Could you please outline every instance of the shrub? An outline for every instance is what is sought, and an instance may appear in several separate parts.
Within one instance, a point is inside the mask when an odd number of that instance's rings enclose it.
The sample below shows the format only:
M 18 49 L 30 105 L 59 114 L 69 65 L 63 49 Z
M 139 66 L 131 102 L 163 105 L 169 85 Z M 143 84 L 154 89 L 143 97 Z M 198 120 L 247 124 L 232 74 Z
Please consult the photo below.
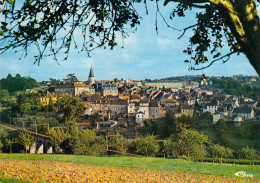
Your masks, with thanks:
M 251 159 L 249 160 L 257 159 L 258 153 L 258 151 L 252 148 L 252 149 L 248 147 L 247 148 L 243 148 L 237 152 L 237 153 L 238 158 L 245 159 Z
M 101 155 L 106 154 L 106 144 L 105 139 L 99 136 L 96 136 L 95 131 L 86 129 L 79 132 L 78 135 L 77 141 L 75 146 L 75 150 L 74 153 L 76 154 L 95 155 Z
M 118 152 L 122 153 L 122 154 L 126 153 L 127 149 L 127 141 L 125 137 L 119 134 L 121 133 L 117 132 L 115 135 L 111 135 L 111 137 L 109 139 L 109 146 L 116 150 Z
M 140 137 L 133 142 L 133 146 L 138 154 L 149 156 L 155 156 L 159 151 L 159 145 L 157 141 L 153 135 L 151 135 L 144 137 Z
M 213 158 L 229 158 L 233 157 L 233 150 L 229 148 L 225 148 L 225 147 L 218 144 L 213 144 L 215 145 L 212 145 L 209 149 L 210 156 Z

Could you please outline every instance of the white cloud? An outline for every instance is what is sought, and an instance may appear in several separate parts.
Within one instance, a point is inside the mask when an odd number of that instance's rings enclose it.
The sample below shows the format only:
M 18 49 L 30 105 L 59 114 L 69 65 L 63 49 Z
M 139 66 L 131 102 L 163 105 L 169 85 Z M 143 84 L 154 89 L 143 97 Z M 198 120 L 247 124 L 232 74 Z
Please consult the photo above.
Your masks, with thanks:
M 169 45 L 172 45 L 171 41 L 169 39 L 159 38 L 157 40 L 157 45 L 158 43 L 159 47 L 163 49 L 167 49 Z

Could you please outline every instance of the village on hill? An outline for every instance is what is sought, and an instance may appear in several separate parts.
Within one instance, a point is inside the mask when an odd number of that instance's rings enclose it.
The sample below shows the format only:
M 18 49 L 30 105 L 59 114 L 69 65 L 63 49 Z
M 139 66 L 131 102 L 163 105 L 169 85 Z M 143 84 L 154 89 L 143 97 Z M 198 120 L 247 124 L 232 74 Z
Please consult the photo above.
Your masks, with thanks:
M 152 80 L 142 80 L 136 81 L 129 79 L 128 80 L 120 79 L 96 81 L 94 75 L 93 68 L 91 67 L 88 80 L 84 82 L 78 80 L 75 74 L 69 74 L 67 79 L 63 79 L 63 81 L 55 80 L 41 82 L 41 87 L 47 88 L 46 93 L 39 98 L 44 105 L 48 105 L 50 100 L 56 102 L 58 98 L 67 94 L 80 98 L 86 103 L 87 109 L 84 114 L 91 115 L 98 114 L 102 119 L 101 124 L 115 124 L 119 121 L 133 123 L 137 125 L 144 126 L 144 122 L 155 119 L 165 117 L 167 110 L 172 110 L 176 117 L 183 115 L 192 116 L 202 113 L 207 113 L 212 116 L 212 123 L 216 123 L 220 119 L 231 121 L 239 125 L 244 119 L 253 119 L 260 120 L 260 102 L 247 97 L 240 96 L 236 96 L 228 94 L 214 93 L 211 86 L 213 85 L 212 81 L 203 82 L 187 81 L 180 77 L 173 80 L 168 79 L 151 81 Z M 255 82 L 254 78 L 249 81 Z

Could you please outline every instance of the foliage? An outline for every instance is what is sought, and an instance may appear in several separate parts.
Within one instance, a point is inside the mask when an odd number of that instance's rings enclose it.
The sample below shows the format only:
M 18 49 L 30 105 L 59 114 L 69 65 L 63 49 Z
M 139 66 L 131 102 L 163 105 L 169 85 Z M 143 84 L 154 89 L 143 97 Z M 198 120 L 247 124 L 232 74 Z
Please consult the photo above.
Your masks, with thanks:
M 0 91 L 0 97 L 1 99 L 6 98 L 10 97 L 9 96 L 9 91 L 6 89 L 4 89 Z
M 1 23 L 0 35 L 1 37 L 1 45 L 6 40 L 10 44 L 6 44 L 1 47 L 1 52 L 4 52 L 9 49 L 21 47 L 25 49 L 25 55 L 27 55 L 27 51 L 31 45 L 37 46 L 39 52 L 36 56 L 36 62 L 40 63 L 42 57 L 52 55 L 56 61 L 59 53 L 65 53 L 65 61 L 68 57 L 70 49 L 79 49 L 88 53 L 95 48 L 100 47 L 108 47 L 112 48 L 117 45 L 116 36 L 119 32 L 123 37 L 127 37 L 127 30 L 125 26 L 129 25 L 134 28 L 139 22 L 139 17 L 133 6 L 131 1 L 123 0 L 111 0 L 105 1 L 101 0 L 79 1 L 56 1 L 48 0 L 46 1 L 25 1 L 21 2 L 21 8 L 16 8 L 17 2 L 13 1 L 9 3 L 5 0 L 3 5 L 0 5 L 0 9 L 3 9 L 3 16 L 5 17 L 5 21 Z M 79 48 L 78 42 L 75 38 L 76 31 L 82 34 L 81 48 Z
M 29 112 L 31 109 L 31 104 L 29 103 L 24 103 L 20 105 L 20 110 L 22 114 Z
M 217 122 L 216 129 L 218 135 L 219 143 L 223 145 L 227 145 L 227 136 L 228 128 L 225 121 L 224 120 L 220 120 Z
M 58 153 L 61 151 L 60 146 L 61 143 L 65 141 L 68 137 L 68 136 L 67 132 L 66 134 L 64 130 L 58 127 L 57 128 L 53 129 L 55 128 L 51 128 L 48 132 L 48 134 L 53 142 L 55 143 L 55 152 Z
M 64 126 L 65 124 L 65 131 L 64 131 L 68 136 L 68 138 L 64 141 L 61 143 L 61 147 L 65 152 L 66 153 L 75 153 L 76 146 L 77 146 L 79 131 L 76 125 L 76 122 L 72 120 L 73 121 L 65 121 Z
M 255 121 L 244 120 L 240 127 L 239 128 L 240 133 L 242 137 L 254 139 L 259 139 L 260 137 L 260 132 L 259 134 L 260 126 L 260 125 L 255 122 Z
M 79 1 L 54 1 L 50 0 L 42 1 L 23 1 L 17 6 L 17 2 L 12 0 L 4 0 L 0 7 L 2 13 L 5 18 L 0 24 L 1 48 L 0 54 L 10 49 L 24 49 L 23 55 L 27 56 L 30 45 L 36 45 L 38 49 L 35 62 L 39 62 L 45 56 L 54 56 L 54 60 L 58 60 L 57 53 L 64 53 L 67 60 L 70 49 L 74 47 L 78 49 L 78 43 L 82 44 L 81 50 L 89 52 L 95 48 L 100 47 L 109 47 L 112 49 L 117 44 L 116 39 L 116 34 L 121 33 L 123 38 L 127 36 L 129 24 L 133 29 L 138 24 L 141 18 L 133 7 L 133 2 L 143 2 L 140 0 L 136 1 L 118 0 L 109 0 L 105 1 L 101 0 Z M 202 69 L 211 66 L 214 62 L 219 61 L 226 62 L 232 54 L 244 53 L 259 75 L 260 71 L 258 56 L 259 51 L 260 23 L 256 8 L 258 0 L 241 0 L 233 1 L 199 0 L 195 1 L 185 0 L 164 0 L 164 6 L 175 1 L 175 6 L 169 16 L 172 20 L 175 16 L 182 17 L 186 17 L 185 12 L 196 9 L 196 23 L 184 28 L 180 38 L 191 29 L 193 33 L 190 38 L 188 47 L 184 51 L 189 57 L 186 61 L 189 65 L 189 69 Z M 158 32 L 158 17 L 161 16 L 167 26 L 175 30 L 179 30 L 170 26 L 162 14 L 159 7 L 159 1 L 155 1 L 156 5 L 156 24 L 155 28 Z M 80 41 L 75 39 L 76 32 L 82 32 L 82 40 Z M 200 68 L 195 68 L 197 65 L 206 63 L 209 62 L 207 66 Z M 148 14 L 147 3 L 149 1 L 144 0 L 146 7 L 146 11 Z M 221 49 L 227 45 L 228 49 Z M 213 58 L 207 56 L 211 54 Z
M 5 144 L 8 148 L 9 146 L 10 153 L 12 153 L 12 145 L 18 142 L 19 141 L 15 138 L 11 139 L 7 138 L 5 138 Z
M 221 163 L 228 164 L 235 164 L 236 166 L 241 165 L 260 165 L 260 160 L 256 160 L 242 159 L 236 159 L 220 158 L 214 158 L 208 157 L 205 157 L 201 158 L 195 158 L 194 161 L 205 162 L 210 163 L 208 162 L 217 163 L 223 164 Z
M 175 141 L 171 138 L 167 138 L 166 140 L 165 138 L 164 147 L 164 151 L 168 159 L 169 158 L 173 158 L 178 156 L 179 154 L 178 148 L 177 146 L 177 142 L 173 142 Z
M 255 100 L 257 100 L 260 93 L 259 92 L 260 89 L 257 87 L 252 87 L 248 85 L 242 84 L 240 83 L 242 82 L 237 81 L 230 77 L 222 77 L 219 79 L 212 78 L 213 85 L 214 87 L 222 89 L 224 93 L 238 96 L 242 96 L 251 98 Z
M 212 145 L 209 149 L 210 155 L 212 158 L 229 158 L 233 157 L 233 150 L 229 148 L 225 148 L 225 147 L 218 144 L 216 144 Z
M 83 114 L 86 108 L 84 103 L 80 98 L 71 96 L 69 95 L 67 95 L 62 98 L 58 99 L 56 106 L 57 112 L 62 114 L 63 116 L 63 121 L 72 121 L 76 119 L 79 116 Z
M 192 156 L 197 157 L 202 157 L 206 156 L 207 152 L 206 149 L 206 145 L 210 143 L 207 136 L 203 134 L 200 134 L 197 130 L 184 128 L 186 127 L 184 126 L 180 126 L 181 130 L 181 132 L 180 132 L 173 137 L 170 138 L 166 140 L 167 144 L 166 149 L 169 154 L 169 156 L 174 155 L 185 155 L 188 157 Z M 172 150 L 175 149 L 177 150 Z
M 152 121 L 151 124 L 151 132 L 153 135 L 157 135 L 159 132 L 159 126 L 156 122 Z
M 106 144 L 105 139 L 99 136 L 96 136 L 95 131 L 86 129 L 79 132 L 76 146 L 75 151 L 74 153 L 76 154 L 95 155 L 102 155 L 106 154 Z
M 14 78 L 10 73 L 6 78 L 2 78 L 0 81 L 1 87 L 2 90 L 6 89 L 7 90 L 11 93 L 18 91 L 25 91 L 27 89 L 31 89 L 39 86 L 39 84 L 34 78 L 26 77 L 21 77 L 18 73 Z
M 19 138 L 19 143 L 24 146 L 24 147 L 26 151 L 26 154 L 29 149 L 30 145 L 32 145 L 35 141 L 34 137 L 30 136 L 32 135 L 28 133 L 23 133 L 21 134 L 20 134 L 18 138 Z
M 136 153 L 143 155 L 150 156 L 155 156 L 159 151 L 159 145 L 157 141 L 153 135 L 148 135 L 150 136 L 140 137 L 138 138 L 134 141 L 132 145 L 135 147 L 136 151 Z
M 197 22 L 193 25 L 186 27 L 181 37 L 189 29 L 193 31 L 193 35 L 189 39 L 190 44 L 184 52 L 189 55 L 190 59 L 186 60 L 190 65 L 190 69 L 196 69 L 193 65 L 193 61 L 196 65 L 210 61 L 208 55 L 212 53 L 213 57 L 212 60 L 204 68 L 209 66 L 216 61 L 221 61 L 226 62 L 232 54 L 243 52 L 247 57 L 259 75 L 260 72 L 256 54 L 259 50 L 258 42 L 259 44 L 260 24 L 256 8 L 256 1 L 252 0 L 246 1 L 242 0 L 234 1 L 217 1 L 213 0 L 197 1 L 175 0 L 165 0 L 164 6 L 171 2 L 176 2 L 177 5 L 170 16 L 172 19 L 175 15 L 181 17 L 185 17 L 185 12 L 189 11 L 195 7 L 198 11 L 196 15 Z M 229 53 L 222 50 L 225 45 L 226 40 L 229 47 Z
M 166 125 L 164 131 L 165 137 L 169 137 L 172 134 L 176 133 L 176 127 L 177 123 L 176 125 L 177 121 L 174 113 L 172 110 L 170 110 L 166 111 L 166 113 L 165 119 Z
M 8 136 L 8 132 L 2 127 L 0 127 L 0 140 L 7 137 Z
M 0 151 L 2 149 L 4 145 L 3 144 L 0 139 Z
M 258 151 L 252 148 L 246 147 L 248 148 L 242 148 L 242 149 L 238 151 L 237 156 L 238 158 L 245 159 L 251 159 L 249 160 L 257 159 L 258 153 Z
M 114 135 L 109 136 L 109 138 L 108 143 L 111 148 L 117 150 L 115 151 L 119 152 L 123 154 L 126 153 L 127 149 L 127 141 L 125 137 L 119 134 L 121 133 L 118 132 Z
M 52 98 L 51 96 L 49 101 L 48 108 L 49 113 L 50 112 L 54 112 L 55 110 L 55 106 Z
M 21 92 L 23 93 L 18 93 L 16 97 L 16 101 L 15 102 L 11 102 L 11 100 L 8 105 L 9 105 L 13 108 L 12 109 L 13 114 L 14 112 L 18 113 L 22 113 L 22 114 L 30 112 L 32 110 L 39 111 L 41 108 L 40 104 L 39 95 L 37 92 L 31 92 L 27 93 L 25 92 Z

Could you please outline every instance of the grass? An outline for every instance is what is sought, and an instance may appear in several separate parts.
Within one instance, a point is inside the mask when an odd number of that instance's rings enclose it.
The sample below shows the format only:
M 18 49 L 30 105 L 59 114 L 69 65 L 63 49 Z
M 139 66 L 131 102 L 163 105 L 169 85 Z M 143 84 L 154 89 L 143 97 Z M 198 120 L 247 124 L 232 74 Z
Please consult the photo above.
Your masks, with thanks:
M 0 183 L 30 183 L 28 182 L 29 181 L 23 180 L 12 178 L 0 177 Z
M 136 168 L 149 169 L 169 171 L 178 171 L 194 173 L 207 174 L 207 175 L 234 176 L 235 172 L 244 171 L 248 174 L 252 174 L 253 178 L 260 179 L 260 166 L 247 165 L 243 165 L 223 164 L 222 165 L 218 164 L 207 163 L 193 162 L 187 160 L 181 159 L 170 159 L 160 158 L 144 157 L 140 157 L 118 156 L 120 157 L 112 156 L 104 156 L 100 157 L 96 156 L 74 155 L 54 155 L 43 154 L 39 155 L 35 154 L 28 154 L 27 156 L 24 154 L 0 154 L 0 159 L 16 159 L 39 160 L 43 160 L 58 161 L 78 163 L 97 165 L 103 165 L 123 167 Z

